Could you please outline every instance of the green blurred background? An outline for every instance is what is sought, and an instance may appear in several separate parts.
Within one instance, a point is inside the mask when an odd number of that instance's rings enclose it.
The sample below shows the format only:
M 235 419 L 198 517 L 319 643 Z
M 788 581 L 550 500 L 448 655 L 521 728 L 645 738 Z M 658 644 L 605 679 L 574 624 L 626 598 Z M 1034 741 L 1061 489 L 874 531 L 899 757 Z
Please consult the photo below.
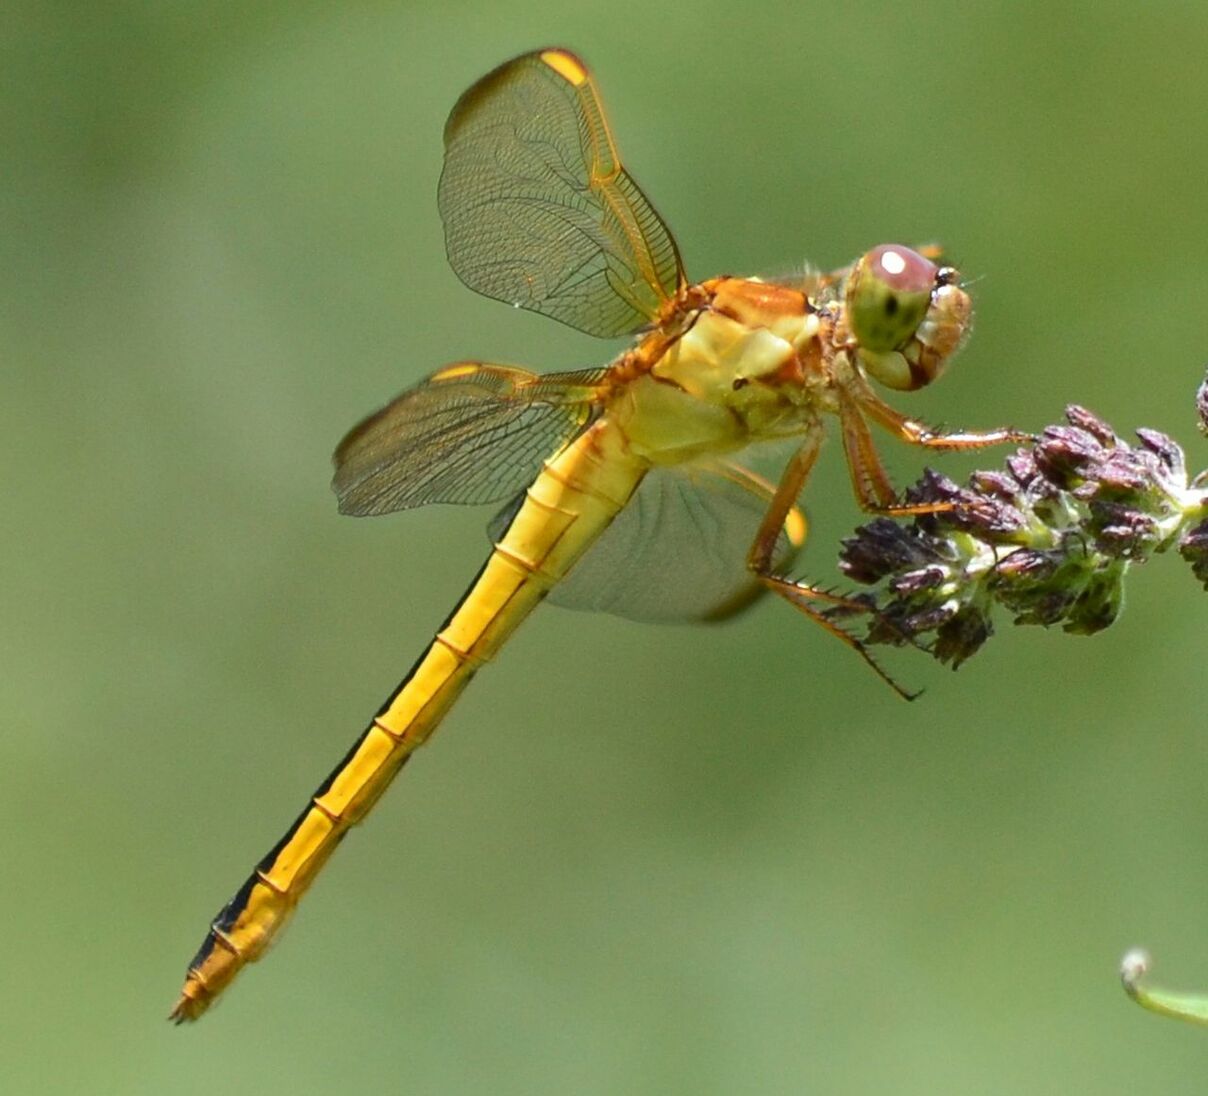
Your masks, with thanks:
M 1176 559 L 1134 574 L 1123 620 L 1093 641 L 1008 627 L 956 676 L 907 651 L 892 669 L 926 696 L 904 705 L 855 658 L 784 606 L 767 603 L 726 627 L 660 629 L 554 610 L 538 612 L 323 877 L 283 942 L 199 1027 L 175 1031 L 163 1020 L 209 918 L 280 833 L 427 641 L 485 555 L 484 512 L 438 508 L 373 523 L 339 519 L 327 487 L 333 445 L 358 418 L 446 360 L 473 355 L 549 369 L 597 365 L 619 349 L 473 295 L 447 270 L 435 200 L 444 118 L 461 89 L 505 57 L 542 44 L 572 45 L 595 66 L 626 160 L 673 227 L 693 276 L 842 264 L 876 242 L 941 240 L 976 283 L 977 334 L 942 385 L 896 404 L 945 424 L 1042 426 L 1080 400 L 1118 425 L 1168 429 L 1205 465 L 1191 404 L 1208 352 L 1208 7 L 1200 3 L 736 4 L 732 2 L 76 4 L 11 0 L 5 5 L 0 193 L 0 434 L 6 534 L 0 542 L 0 817 L 5 835 L 0 996 L 0 1087 L 12 1093 L 1202 1093 L 1208 1034 L 1140 1012 L 1118 990 L 1115 964 L 1129 945 L 1149 945 L 1167 982 L 1208 986 L 1208 740 L 1202 711 L 1208 602 Z M 833 443 L 808 500 L 815 527 L 805 572 L 833 577 L 836 540 L 859 519 Z M 887 441 L 901 483 L 925 462 Z

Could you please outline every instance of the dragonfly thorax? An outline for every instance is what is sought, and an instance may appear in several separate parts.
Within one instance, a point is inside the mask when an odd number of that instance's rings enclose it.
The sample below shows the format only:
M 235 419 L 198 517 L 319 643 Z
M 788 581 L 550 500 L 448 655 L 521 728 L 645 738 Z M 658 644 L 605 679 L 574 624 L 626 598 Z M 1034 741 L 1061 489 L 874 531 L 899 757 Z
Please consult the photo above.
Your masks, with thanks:
M 830 328 L 801 291 L 756 280 L 726 278 L 705 284 L 708 302 L 685 317 L 682 334 L 663 349 L 646 371 L 619 393 L 609 410 L 624 432 L 634 452 L 656 464 L 678 463 L 703 455 L 738 449 L 756 441 L 801 434 L 825 411 L 833 411 L 826 396 L 828 381 L 820 368 L 822 340 Z

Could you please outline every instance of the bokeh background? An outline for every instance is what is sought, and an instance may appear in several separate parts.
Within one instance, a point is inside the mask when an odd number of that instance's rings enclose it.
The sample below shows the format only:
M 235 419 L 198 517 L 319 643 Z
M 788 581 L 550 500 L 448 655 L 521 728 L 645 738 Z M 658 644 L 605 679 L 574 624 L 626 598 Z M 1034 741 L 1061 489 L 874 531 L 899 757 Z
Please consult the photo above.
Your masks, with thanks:
M 976 283 L 976 336 L 942 384 L 897 404 L 945 424 L 1042 426 L 1079 400 L 1118 425 L 1166 428 L 1205 466 L 1191 401 L 1208 352 L 1208 7 L 1198 3 L 499 3 L 61 3 L 8 0 L 0 65 L 0 449 L 4 534 L 0 541 L 0 826 L 3 832 L 0 1075 L 11 1093 L 1202 1093 L 1208 1035 L 1136 1010 L 1118 990 L 1115 965 L 1129 945 L 1148 944 L 1168 982 L 1208 986 L 1208 732 L 1203 714 L 1208 603 L 1180 561 L 1163 558 L 1133 576 L 1122 621 L 1093 641 L 1008 626 L 958 675 L 906 651 L 891 666 L 925 696 L 905 705 L 855 658 L 781 604 L 765 604 L 725 627 L 652 627 L 549 609 L 536 614 L 321 879 L 280 946 L 200 1026 L 176 1031 L 163 1020 L 209 918 L 293 817 L 427 641 L 484 557 L 486 512 L 439 508 L 370 523 L 339 519 L 327 488 L 330 450 L 352 422 L 446 360 L 476 356 L 552 369 L 600 364 L 619 349 L 473 295 L 447 270 L 435 200 L 444 117 L 463 87 L 508 56 L 542 44 L 570 44 L 595 66 L 626 160 L 676 232 L 692 275 L 840 265 L 877 242 L 942 240 Z M 809 577 L 833 577 L 836 540 L 859 520 L 833 443 L 810 493 Z M 885 442 L 902 483 L 925 461 Z

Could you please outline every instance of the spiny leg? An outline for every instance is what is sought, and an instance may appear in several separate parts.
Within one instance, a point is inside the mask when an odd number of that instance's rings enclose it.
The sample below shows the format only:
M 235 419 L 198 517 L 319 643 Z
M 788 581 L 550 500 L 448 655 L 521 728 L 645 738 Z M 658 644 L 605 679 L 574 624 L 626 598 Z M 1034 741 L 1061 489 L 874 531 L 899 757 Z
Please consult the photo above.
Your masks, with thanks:
M 1032 436 L 1007 428 L 983 432 L 941 432 L 900 415 L 881 401 L 874 393 L 857 389 L 840 393 L 839 410 L 843 442 L 853 489 L 860 507 L 867 513 L 898 518 L 952 511 L 954 504 L 949 502 L 915 503 L 900 501 L 876 451 L 863 411 L 908 443 L 948 451 L 974 450 L 1005 442 L 1029 440 Z
M 905 699 L 913 699 L 915 695 L 902 687 L 877 662 L 862 642 L 843 628 L 817 604 L 821 603 L 854 612 L 866 613 L 871 609 L 866 601 L 845 596 L 773 573 L 773 560 L 776 544 L 787 515 L 795 504 L 816 461 L 821 443 L 821 429 L 816 427 L 807 434 L 806 440 L 787 465 L 748 554 L 747 565 L 763 585 L 780 596 L 853 650 L 896 692 Z
M 848 395 L 862 411 L 884 428 L 909 444 L 948 451 L 968 451 L 1006 443 L 1025 443 L 1035 440 L 1033 435 L 1011 428 L 998 428 L 982 431 L 946 431 L 932 428 L 895 410 L 887 404 L 861 379 L 853 378 Z
M 906 517 L 945 511 L 953 508 L 951 503 L 910 503 L 900 501 L 877 452 L 868 426 L 856 402 L 841 393 L 840 404 L 840 416 L 842 439 L 854 494 L 862 510 L 873 514 L 892 517 Z

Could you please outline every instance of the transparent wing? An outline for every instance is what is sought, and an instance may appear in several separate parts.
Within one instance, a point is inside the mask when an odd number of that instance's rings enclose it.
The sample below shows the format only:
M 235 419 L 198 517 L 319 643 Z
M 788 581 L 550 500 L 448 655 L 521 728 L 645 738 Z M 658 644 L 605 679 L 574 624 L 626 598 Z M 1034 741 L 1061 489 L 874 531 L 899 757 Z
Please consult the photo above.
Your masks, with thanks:
M 485 503 L 507 498 L 533 480 L 543 460 L 556 452 L 588 423 L 593 415 L 596 387 L 608 371 L 601 369 L 570 373 L 539 375 L 519 368 L 469 362 L 447 366 L 363 421 L 342 440 L 335 453 L 333 486 L 342 513 L 361 516 L 382 514 L 434 502 Z
M 449 261 L 461 280 L 477 292 L 551 317 L 595 336 L 611 337 L 634 332 L 651 321 L 685 281 L 675 239 L 620 161 L 592 76 L 582 61 L 566 50 L 550 49 L 516 57 L 484 77 L 462 95 L 444 127 L 445 157 L 438 195 Z
M 553 588 L 547 600 L 564 607 L 605 612 L 646 623 L 722 619 L 747 606 L 762 590 L 746 567 L 746 557 L 774 490 L 770 482 L 734 464 L 714 463 L 677 468 L 656 468 L 647 474 L 631 501 L 562 582 Z M 796 508 L 788 515 L 777 546 L 776 566 L 787 565 L 805 540 L 806 519 Z M 498 541 L 516 509 L 511 504 L 491 523 L 491 539 Z

